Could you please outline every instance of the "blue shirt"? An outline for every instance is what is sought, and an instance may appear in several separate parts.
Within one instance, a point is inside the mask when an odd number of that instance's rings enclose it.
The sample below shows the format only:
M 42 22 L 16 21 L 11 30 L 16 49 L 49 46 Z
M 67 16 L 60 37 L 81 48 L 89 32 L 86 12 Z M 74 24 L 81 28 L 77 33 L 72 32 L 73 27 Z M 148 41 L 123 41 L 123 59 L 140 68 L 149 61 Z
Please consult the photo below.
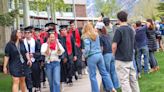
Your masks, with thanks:
M 88 57 L 97 53 L 101 53 L 102 51 L 101 52 L 100 41 L 99 37 L 98 35 L 95 41 L 94 41 L 89 38 L 84 39 L 84 46 L 85 50 L 84 48 L 85 52 L 84 50 L 84 56 L 87 57 Z
M 147 37 L 146 33 L 147 27 L 145 26 L 143 27 L 141 27 L 136 29 L 136 33 L 135 37 L 136 43 L 137 48 L 140 48 L 147 45 Z
M 164 24 L 160 24 L 160 30 L 162 35 L 164 35 Z

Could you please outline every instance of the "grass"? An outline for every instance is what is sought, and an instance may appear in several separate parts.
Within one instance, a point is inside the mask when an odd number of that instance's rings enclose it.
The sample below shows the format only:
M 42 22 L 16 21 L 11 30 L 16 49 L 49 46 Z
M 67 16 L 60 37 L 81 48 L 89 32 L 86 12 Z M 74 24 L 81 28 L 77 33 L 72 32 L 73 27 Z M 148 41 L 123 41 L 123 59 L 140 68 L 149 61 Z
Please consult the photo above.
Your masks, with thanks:
M 0 75 L 0 92 L 11 92 L 11 88 L 12 84 L 11 79 L 12 81 L 11 76 L 2 74 L 1 72 Z
M 139 78 L 139 83 L 141 92 L 164 92 L 164 52 L 159 52 L 161 53 L 156 53 L 156 57 L 158 61 L 160 67 L 160 71 L 144 75 L 145 74 L 142 74 L 142 78 L 140 80 Z M 0 74 L 0 92 L 11 92 L 11 86 L 12 82 L 11 81 L 11 77 L 8 75 L 3 75 L 1 72 Z M 120 90 L 119 92 L 121 92 Z
M 156 53 L 156 57 L 160 67 L 160 71 L 152 73 L 146 75 L 142 74 L 142 78 L 140 80 L 139 78 L 139 83 L 141 91 L 142 92 L 164 92 L 164 52 L 159 52 L 161 53 Z

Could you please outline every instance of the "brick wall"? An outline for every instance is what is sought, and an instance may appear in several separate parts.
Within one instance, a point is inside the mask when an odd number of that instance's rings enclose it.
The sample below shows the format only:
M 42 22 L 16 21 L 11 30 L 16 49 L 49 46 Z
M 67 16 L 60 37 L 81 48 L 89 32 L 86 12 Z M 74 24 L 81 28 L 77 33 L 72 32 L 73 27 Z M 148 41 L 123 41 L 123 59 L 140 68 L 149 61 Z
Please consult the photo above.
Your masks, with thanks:
M 75 6 L 76 10 L 76 17 L 86 17 L 86 6 L 84 5 L 77 5 Z
M 86 7 L 87 6 L 78 4 L 75 6 L 76 10 L 76 17 L 86 17 Z M 81 20 L 77 21 L 77 27 L 80 28 L 78 27 L 83 27 L 86 21 L 79 21 Z
M 86 21 L 77 21 L 77 27 L 79 28 L 83 28 L 84 25 Z

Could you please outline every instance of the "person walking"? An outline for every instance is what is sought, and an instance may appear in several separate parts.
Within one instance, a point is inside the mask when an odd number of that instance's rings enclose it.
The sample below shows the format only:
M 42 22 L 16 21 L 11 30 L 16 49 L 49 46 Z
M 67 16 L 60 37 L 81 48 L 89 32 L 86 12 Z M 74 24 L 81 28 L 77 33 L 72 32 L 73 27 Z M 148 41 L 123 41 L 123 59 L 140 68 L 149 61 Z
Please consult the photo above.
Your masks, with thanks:
M 99 92 L 99 89 L 96 77 L 96 67 L 98 67 L 98 69 L 102 78 L 102 80 L 104 83 L 104 87 L 107 92 L 111 91 L 112 92 L 116 92 L 115 88 L 114 87 L 107 71 L 106 70 L 103 57 L 101 50 L 100 44 L 100 40 L 97 31 L 96 33 L 96 29 L 94 29 L 92 24 L 89 22 L 84 26 L 82 34 L 82 37 L 84 41 L 84 54 L 87 59 L 87 63 L 89 72 L 89 76 L 91 84 L 92 92 Z
M 42 55 L 45 55 L 45 60 L 46 62 L 45 67 L 45 71 L 48 79 L 50 90 L 50 92 L 60 92 L 60 60 L 59 56 L 63 54 L 65 50 L 64 49 L 60 43 L 58 39 L 54 33 L 53 30 L 49 30 L 49 34 L 48 37 L 47 42 L 42 45 L 41 47 L 41 51 Z
M 82 77 L 82 52 L 83 46 L 81 37 L 81 33 L 78 29 L 78 28 L 75 27 L 74 21 L 70 21 L 70 28 L 69 33 L 73 36 L 75 40 L 74 39 L 75 43 L 74 41 L 76 47 L 77 59 L 78 60 L 74 61 L 75 72 L 75 76 L 77 80 L 78 78 L 81 79 Z
M 40 70 L 41 55 L 40 51 L 41 47 L 41 46 L 40 42 L 34 40 L 36 39 L 33 38 L 33 34 L 32 34 L 34 31 L 33 32 L 34 28 L 33 26 L 29 26 L 24 28 L 25 34 L 25 38 L 23 40 L 25 47 L 27 51 L 30 55 L 30 58 L 32 62 L 31 72 L 32 71 L 31 75 L 33 86 L 35 89 L 34 91 L 36 92 L 37 91 L 41 91 L 41 85 L 40 78 L 40 74 L 41 68 Z
M 113 39 L 112 48 L 112 52 L 115 57 L 116 61 L 116 72 L 117 72 L 121 87 L 122 92 L 140 92 L 140 91 L 137 78 L 136 75 L 136 71 L 134 67 L 133 60 L 134 41 L 134 32 L 132 28 L 128 25 L 127 20 L 128 14 L 126 12 L 122 11 L 120 11 L 117 15 L 117 17 L 119 21 L 120 27 L 117 28 L 115 32 L 114 38 Z
M 107 70 L 107 72 L 108 72 L 113 84 L 114 88 L 117 89 L 120 87 L 119 84 L 118 78 L 116 73 L 115 64 L 115 60 L 112 54 L 111 40 L 109 39 L 111 39 L 108 33 L 107 32 L 106 28 L 105 27 L 104 25 L 102 28 L 103 29 L 99 29 L 100 33 L 99 31 L 100 39 L 100 44 L 102 49 L 103 59 L 104 57 L 105 66 Z
M 162 43 L 164 46 L 164 19 L 162 19 L 162 21 L 160 25 L 160 29 L 159 30 L 161 31 L 162 39 Z
M 73 40 L 75 40 L 73 36 L 72 36 L 70 32 L 68 32 L 68 27 L 66 26 L 64 27 L 62 27 L 60 31 L 61 35 L 60 41 L 61 41 L 63 48 L 64 46 L 65 51 L 64 55 L 61 56 L 63 56 L 62 59 L 64 64 L 61 64 L 67 67 L 66 68 L 66 73 L 65 71 L 66 75 L 65 73 L 66 77 L 65 75 L 66 79 L 66 83 L 70 86 L 74 85 L 73 84 L 73 77 L 74 75 L 76 80 L 77 80 L 77 76 L 75 76 L 75 72 L 74 61 L 78 60 L 77 59 L 77 55 L 76 46 L 74 42 L 76 42 Z
M 141 65 L 142 61 L 141 63 L 142 56 L 143 54 L 144 58 L 144 73 L 146 73 L 146 75 L 149 71 L 149 52 L 147 42 L 147 37 L 146 30 L 145 29 L 141 27 L 141 21 L 137 21 L 136 24 L 136 33 L 135 37 L 136 45 L 136 57 L 138 68 L 138 75 L 140 78 L 142 71 L 142 63 Z
M 31 72 L 30 71 L 29 67 L 33 64 L 32 63 L 29 56 L 28 52 L 27 52 L 24 44 L 21 37 L 22 37 L 21 35 L 21 31 L 19 30 L 16 30 L 12 31 L 10 40 L 7 44 L 5 48 L 5 53 L 4 60 L 3 71 L 6 75 L 8 70 L 10 70 L 9 71 L 12 77 L 12 83 L 13 81 L 12 88 L 12 92 L 19 92 L 19 87 L 20 85 L 21 92 L 26 92 L 25 75 L 29 73 L 27 72 Z M 9 65 L 9 69 L 8 69 L 7 68 L 8 64 Z
M 149 51 L 149 60 L 151 68 L 152 68 L 150 72 L 155 72 L 153 71 L 159 70 L 158 62 L 157 61 L 154 54 L 157 49 L 156 36 L 156 32 L 154 24 L 152 19 L 147 19 L 147 27 L 144 28 L 147 30 L 148 45 Z

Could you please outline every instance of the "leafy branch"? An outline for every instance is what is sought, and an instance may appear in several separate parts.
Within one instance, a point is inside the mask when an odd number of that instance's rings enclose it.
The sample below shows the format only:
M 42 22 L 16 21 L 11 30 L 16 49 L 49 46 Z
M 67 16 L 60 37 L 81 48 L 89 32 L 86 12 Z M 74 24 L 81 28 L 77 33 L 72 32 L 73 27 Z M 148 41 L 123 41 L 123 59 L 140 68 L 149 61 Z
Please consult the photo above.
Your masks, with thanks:
M 14 10 L 13 10 L 10 12 L 4 14 L 0 14 L 0 26 L 9 26 L 13 25 L 15 17 L 17 16 L 15 15 L 19 13 L 20 12 L 16 9 Z

